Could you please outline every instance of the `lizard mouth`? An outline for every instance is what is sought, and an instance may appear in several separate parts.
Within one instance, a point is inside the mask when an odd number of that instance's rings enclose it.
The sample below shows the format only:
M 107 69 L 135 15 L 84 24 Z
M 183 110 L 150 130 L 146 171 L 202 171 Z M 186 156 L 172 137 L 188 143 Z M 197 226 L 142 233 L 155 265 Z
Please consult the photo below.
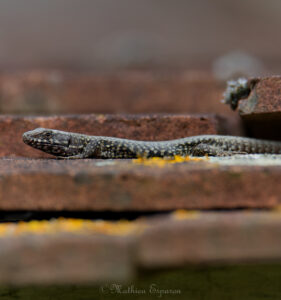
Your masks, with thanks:
M 22 137 L 23 137 L 23 141 L 24 143 L 28 144 L 29 141 L 27 136 L 25 132 Z
M 50 141 L 33 137 L 28 135 L 29 134 L 24 133 L 23 136 L 23 142 L 28 145 L 39 146 L 37 147 L 46 146 L 63 146 L 68 148 L 69 147 L 71 142 L 70 139 L 68 139 L 61 143 L 57 142 L 54 140 Z

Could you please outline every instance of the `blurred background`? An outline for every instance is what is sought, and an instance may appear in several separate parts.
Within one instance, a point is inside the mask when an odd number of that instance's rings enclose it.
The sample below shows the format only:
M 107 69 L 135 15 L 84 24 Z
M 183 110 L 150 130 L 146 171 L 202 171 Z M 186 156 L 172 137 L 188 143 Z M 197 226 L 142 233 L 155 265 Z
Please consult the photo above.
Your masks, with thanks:
M 0 5 L 0 70 L 10 70 L 42 68 L 56 68 L 70 70 L 102 70 L 126 68 L 171 68 L 212 69 L 219 78 L 228 77 L 233 64 L 251 74 L 255 74 L 263 72 L 278 73 L 281 67 L 281 41 L 279 37 L 281 25 L 281 2 L 274 0 L 238 0 L 234 1 L 216 0 L 211 1 L 201 0 L 192 1 L 188 0 L 145 0 L 141 1 L 131 0 L 27 0 L 20 2 L 16 0 L 1 0 Z
M 281 25 L 281 1 L 241 0 L 235 1 L 215 0 L 211 1 L 201 0 L 194 1 L 188 0 L 139 0 L 26 0 L 22 2 L 15 0 L 1 0 L 0 5 L 0 113 L 9 114 L 26 114 L 33 115 L 95 113 L 217 113 L 235 117 L 231 110 L 220 102 L 227 80 L 241 76 L 252 77 L 277 74 L 281 71 L 281 41 L 279 37 Z

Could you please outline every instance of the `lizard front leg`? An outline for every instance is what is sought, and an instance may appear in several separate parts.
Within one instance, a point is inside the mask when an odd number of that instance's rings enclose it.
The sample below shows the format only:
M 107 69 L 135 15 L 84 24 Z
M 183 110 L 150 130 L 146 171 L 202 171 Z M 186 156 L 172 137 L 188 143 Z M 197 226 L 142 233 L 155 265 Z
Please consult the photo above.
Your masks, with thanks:
M 69 159 L 77 159 L 94 158 L 100 158 L 100 150 L 98 141 L 92 140 L 83 148 L 82 152 L 75 155 L 70 156 L 66 157 L 64 157 L 62 158 Z

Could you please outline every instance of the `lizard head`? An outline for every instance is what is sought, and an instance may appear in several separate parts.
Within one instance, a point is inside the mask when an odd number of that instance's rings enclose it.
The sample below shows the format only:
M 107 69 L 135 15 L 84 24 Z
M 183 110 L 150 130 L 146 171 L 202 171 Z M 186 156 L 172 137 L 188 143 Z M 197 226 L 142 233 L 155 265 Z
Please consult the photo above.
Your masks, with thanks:
M 56 156 L 65 157 L 77 155 L 83 151 L 83 143 L 80 142 L 80 136 L 82 135 L 76 134 L 71 134 L 67 132 L 57 130 L 41 128 L 37 128 L 37 129 L 23 133 L 23 142 L 32 147 L 48 153 Z

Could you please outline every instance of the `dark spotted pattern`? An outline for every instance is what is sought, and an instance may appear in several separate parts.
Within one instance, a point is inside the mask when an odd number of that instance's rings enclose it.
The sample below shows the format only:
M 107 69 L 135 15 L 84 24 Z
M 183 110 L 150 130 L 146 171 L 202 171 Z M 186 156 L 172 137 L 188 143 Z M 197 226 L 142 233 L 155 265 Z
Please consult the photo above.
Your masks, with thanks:
M 101 158 L 105 159 L 126 158 L 149 157 L 169 157 L 177 155 L 184 156 L 188 155 L 199 156 L 209 155 L 212 156 L 223 156 L 237 154 L 260 153 L 281 154 L 281 142 L 267 141 L 241 137 L 213 135 L 205 135 L 189 137 L 175 140 L 154 142 L 144 141 L 139 141 L 109 137 L 97 136 L 92 136 L 49 129 L 39 128 L 29 131 L 23 134 L 23 141 L 27 144 L 35 148 L 62 158 Z

